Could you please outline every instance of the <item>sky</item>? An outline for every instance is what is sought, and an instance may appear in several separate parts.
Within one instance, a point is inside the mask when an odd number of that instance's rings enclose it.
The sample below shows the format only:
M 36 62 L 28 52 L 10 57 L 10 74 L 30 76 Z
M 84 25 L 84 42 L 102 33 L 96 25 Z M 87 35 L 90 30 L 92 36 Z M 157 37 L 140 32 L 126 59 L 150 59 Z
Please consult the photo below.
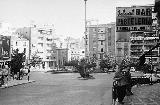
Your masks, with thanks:
M 84 36 L 85 24 L 85 9 L 84 0 L 0 0 L 0 22 L 9 22 L 13 26 L 17 27 L 24 26 L 28 26 L 34 23 L 35 24 L 53 24 L 55 28 L 55 34 L 58 36 L 69 36 L 77 38 Z M 154 4 L 154 0 L 87 0 L 86 11 L 87 16 L 87 20 L 91 20 L 94 24 L 96 22 L 100 24 L 105 24 L 116 21 L 116 7 L 130 6 L 135 5 L 139 5 Z

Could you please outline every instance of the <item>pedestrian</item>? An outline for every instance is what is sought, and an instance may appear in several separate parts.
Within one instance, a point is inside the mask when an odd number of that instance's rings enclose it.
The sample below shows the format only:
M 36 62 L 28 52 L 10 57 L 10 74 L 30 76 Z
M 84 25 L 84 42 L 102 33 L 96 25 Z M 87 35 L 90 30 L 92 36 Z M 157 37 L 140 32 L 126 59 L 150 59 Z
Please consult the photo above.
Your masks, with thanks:
M 126 94 L 127 79 L 125 73 L 122 71 L 126 68 L 123 66 L 119 66 L 115 74 L 114 79 L 117 83 L 117 88 L 116 86 L 117 91 L 116 89 L 118 101 L 119 104 L 124 104 L 123 100 Z
M 127 80 L 126 91 L 126 95 L 128 96 L 133 95 L 132 91 L 131 90 L 132 86 L 132 82 L 130 70 L 130 66 L 128 65 L 125 69 L 125 75 Z

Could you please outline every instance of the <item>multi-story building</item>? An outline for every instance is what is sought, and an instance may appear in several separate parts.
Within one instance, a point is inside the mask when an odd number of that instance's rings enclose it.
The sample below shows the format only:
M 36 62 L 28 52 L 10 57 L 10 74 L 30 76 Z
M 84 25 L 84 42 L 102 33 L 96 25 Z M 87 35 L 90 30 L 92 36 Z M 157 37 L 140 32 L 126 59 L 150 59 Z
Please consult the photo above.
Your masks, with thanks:
M 116 55 L 117 61 L 120 63 L 124 58 L 129 57 L 132 61 L 136 61 L 136 59 L 140 57 L 144 52 L 152 48 L 155 43 L 156 43 L 157 37 L 153 31 L 152 30 L 152 10 L 153 6 L 149 5 L 150 6 L 146 5 L 147 6 L 141 6 L 123 7 L 117 7 L 116 10 L 117 11 L 116 16 Z
M 68 50 L 68 59 L 69 61 L 74 60 L 79 60 L 85 57 L 84 48 L 80 45 L 83 45 L 83 41 L 82 43 L 80 39 L 76 39 L 72 38 L 68 44 L 68 48 L 67 46 Z
M 17 36 L 11 36 L 11 51 L 14 52 L 12 51 L 18 49 L 19 54 L 20 53 L 24 53 L 25 54 L 26 62 L 25 62 L 27 65 L 28 61 L 27 59 L 29 58 L 29 40 L 25 39 L 26 38 L 21 38 Z
M 152 6 L 152 30 L 150 31 L 131 31 L 130 43 L 130 47 L 131 53 L 130 51 L 131 61 L 136 62 L 137 60 L 140 56 L 148 51 L 156 45 L 159 41 L 159 36 L 157 32 L 157 28 L 158 26 L 157 22 L 156 13 L 154 13 L 154 9 Z M 150 54 L 146 54 L 145 56 L 146 60 L 146 63 L 149 63 L 149 58 L 150 60 L 152 56 L 152 62 L 155 63 L 159 61 L 159 48 L 155 48 Z
M 49 25 L 44 25 L 46 26 L 42 26 L 26 27 L 17 29 L 16 33 L 25 38 L 29 40 L 29 59 L 32 59 L 32 55 L 38 54 L 36 55 L 38 56 L 42 59 L 43 65 L 44 68 L 47 69 L 52 68 L 50 67 L 55 67 L 56 58 L 51 56 L 53 56 L 54 49 L 55 50 L 53 46 L 55 46 L 53 38 L 54 31 L 54 27 Z
M 136 62 L 139 57 L 148 51 L 156 45 L 158 41 L 159 37 L 155 32 L 151 32 L 137 31 L 133 31 L 135 32 L 131 32 L 130 43 L 130 57 L 131 61 Z M 159 60 L 159 49 L 157 48 L 153 50 L 152 49 L 152 53 L 148 54 L 145 55 L 146 60 L 146 64 L 148 62 L 149 64 L 149 58 L 150 60 L 152 56 L 152 59 L 153 63 L 158 62 Z
M 90 59 L 90 58 L 95 57 L 98 59 L 96 60 L 102 60 L 104 57 L 104 55 L 108 55 L 112 57 L 115 57 L 115 23 L 111 23 L 109 24 L 105 24 L 89 25 L 87 27 L 87 33 L 85 41 L 86 48 L 85 48 L 86 53 L 86 57 Z

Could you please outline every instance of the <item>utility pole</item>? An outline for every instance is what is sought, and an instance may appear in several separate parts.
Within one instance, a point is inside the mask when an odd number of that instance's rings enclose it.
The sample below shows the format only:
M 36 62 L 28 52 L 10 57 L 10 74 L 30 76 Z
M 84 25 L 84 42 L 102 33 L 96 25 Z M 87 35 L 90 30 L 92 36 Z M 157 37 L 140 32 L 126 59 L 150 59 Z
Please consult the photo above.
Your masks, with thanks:
M 86 41 L 87 37 L 87 26 L 86 13 L 86 4 L 87 0 L 84 0 L 85 4 L 85 37 L 84 35 L 85 43 L 85 59 L 87 56 L 87 50 L 86 49 L 87 45 Z M 84 72 L 86 75 L 85 64 L 84 66 Z M 85 61 L 86 63 L 86 58 Z
M 85 4 L 85 33 L 84 31 L 85 35 L 84 37 L 85 41 L 85 58 L 87 55 L 87 50 L 86 52 L 87 43 L 86 45 L 87 33 L 87 26 L 86 13 L 86 4 L 87 0 L 84 0 Z

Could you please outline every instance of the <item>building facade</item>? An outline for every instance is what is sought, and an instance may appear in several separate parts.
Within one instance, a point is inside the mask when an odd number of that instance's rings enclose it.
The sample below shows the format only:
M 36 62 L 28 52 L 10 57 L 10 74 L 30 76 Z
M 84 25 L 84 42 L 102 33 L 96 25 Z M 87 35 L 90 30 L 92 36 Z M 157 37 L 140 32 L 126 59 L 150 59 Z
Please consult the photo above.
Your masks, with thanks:
M 159 37 L 155 32 L 146 32 L 140 31 L 142 32 L 138 31 L 139 32 L 134 31 L 136 32 L 131 32 L 130 43 L 130 59 L 132 62 L 136 62 L 139 57 L 151 49 L 158 43 Z M 148 54 L 145 55 L 146 61 L 146 63 L 149 63 L 149 61 L 151 58 L 152 56 L 152 62 L 155 63 L 159 61 L 159 48 L 155 48 L 157 49 L 152 50 L 152 53 Z
M 54 27 L 51 25 L 38 26 L 34 25 L 33 27 L 26 27 L 17 29 L 16 33 L 20 36 L 22 36 L 22 37 L 27 39 L 28 41 L 29 39 L 29 58 L 27 59 L 32 59 L 32 56 L 36 54 L 38 56 L 42 59 L 42 61 L 43 69 L 47 69 L 54 68 L 55 66 L 56 59 L 53 55 L 55 51 L 56 50 L 54 46 L 55 46 L 53 38 L 54 36 Z
M 87 27 L 87 32 L 86 36 L 87 35 L 85 40 L 86 50 L 86 58 L 90 59 L 94 57 L 95 58 L 98 60 L 98 64 L 104 57 L 104 55 L 107 55 L 111 57 L 115 57 L 115 23 L 111 23 L 109 24 L 105 24 L 89 25 Z
M 136 58 L 138 58 L 147 50 L 153 46 L 151 46 L 148 45 L 150 44 L 146 42 L 152 42 L 153 45 L 155 44 L 155 40 L 157 40 L 157 37 L 153 31 L 152 24 L 152 12 L 153 6 L 133 6 L 131 7 L 117 7 L 116 10 L 116 59 L 118 62 L 119 63 L 125 58 L 129 58 L 133 61 L 136 61 Z M 143 44 L 146 43 L 148 44 Z M 153 41 L 150 41 L 151 40 Z
M 68 48 L 67 46 L 68 50 L 68 59 L 69 61 L 74 60 L 78 60 L 81 61 L 79 60 L 85 57 L 85 54 L 84 49 L 82 45 L 83 45 L 83 41 L 82 43 L 81 39 L 77 39 L 71 38 L 70 42 L 68 44 Z
M 11 50 L 12 52 L 18 49 L 18 53 L 24 53 L 25 57 L 25 64 L 29 63 L 28 62 L 29 54 L 29 41 L 27 39 L 18 37 L 19 36 L 11 36 Z

